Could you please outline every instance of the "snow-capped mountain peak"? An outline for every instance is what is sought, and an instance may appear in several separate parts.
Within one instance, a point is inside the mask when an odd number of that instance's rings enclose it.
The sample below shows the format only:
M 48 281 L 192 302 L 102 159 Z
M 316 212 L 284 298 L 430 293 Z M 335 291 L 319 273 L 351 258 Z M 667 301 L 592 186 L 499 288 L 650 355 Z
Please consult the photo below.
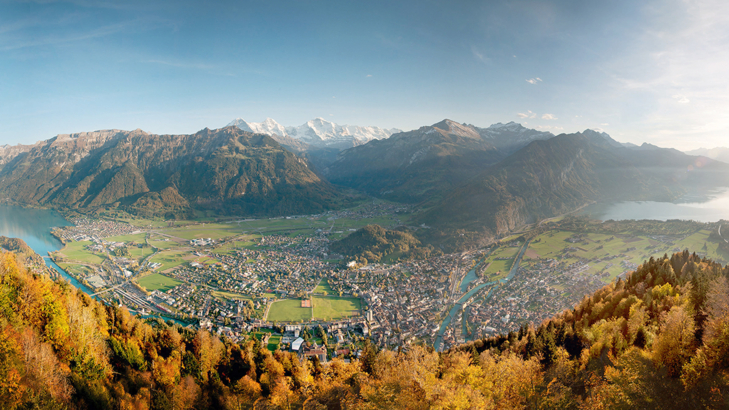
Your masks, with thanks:
M 261 123 L 248 122 L 240 118 L 238 118 L 227 125 L 229 126 L 236 126 L 245 131 L 270 135 L 286 136 L 286 129 L 281 125 L 271 118 L 267 118 Z
M 299 126 L 292 126 L 284 127 L 274 120 L 269 118 L 260 123 L 248 122 L 239 118 L 227 125 L 234 125 L 246 131 L 297 139 L 310 145 L 322 147 L 347 148 L 363 144 L 374 139 L 384 139 L 397 132 L 402 132 L 398 129 L 384 129 L 372 126 L 361 126 L 339 125 L 318 117 Z
M 486 128 L 487 130 L 496 131 L 519 131 L 530 130 L 520 125 L 522 124 L 511 121 L 505 124 L 500 122 L 492 125 Z

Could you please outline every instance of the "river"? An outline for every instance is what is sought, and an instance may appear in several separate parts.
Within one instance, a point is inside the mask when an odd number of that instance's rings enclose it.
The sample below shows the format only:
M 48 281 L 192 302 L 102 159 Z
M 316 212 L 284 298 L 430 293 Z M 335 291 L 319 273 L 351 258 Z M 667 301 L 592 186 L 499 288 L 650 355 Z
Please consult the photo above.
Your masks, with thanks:
M 0 205 L 0 235 L 24 240 L 34 251 L 42 256 L 47 256 L 49 252 L 61 249 L 63 245 L 58 239 L 51 235 L 50 230 L 54 227 L 67 226 L 72 225 L 58 213 L 52 210 L 38 209 L 31 209 L 4 205 Z
M 47 265 L 55 270 L 73 286 L 88 294 L 93 294 L 92 290 L 68 274 L 48 257 L 48 253 L 59 250 L 63 247 L 62 243 L 50 233 L 52 228 L 73 225 L 56 211 L 44 209 L 35 209 L 4 205 L 0 205 L 0 235 L 15 238 L 19 238 L 26 242 L 34 251 L 43 257 Z
M 507 277 L 497 281 L 493 281 L 477 285 L 472 289 L 463 295 L 453 306 L 446 317 L 441 324 L 438 334 L 434 343 L 434 348 L 436 351 L 440 351 L 441 346 L 444 333 L 451 322 L 456 316 L 459 311 L 463 309 L 464 304 L 470 300 L 476 293 L 485 287 L 493 286 L 499 283 L 505 283 L 512 279 L 518 271 L 518 268 L 522 258 L 528 247 L 530 241 L 527 241 L 520 250 Z M 467 275 L 475 274 L 476 265 Z M 493 287 L 489 292 L 486 297 L 490 297 Z
M 95 292 L 71 276 L 49 258 L 47 253 L 59 250 L 63 247 L 62 243 L 50 233 L 53 227 L 69 226 L 73 225 L 56 211 L 43 209 L 34 209 L 12 206 L 0 205 L 0 235 L 3 236 L 22 239 L 37 253 L 43 257 L 47 265 L 57 271 L 73 286 L 90 295 Z M 172 320 L 184 326 L 188 323 L 165 317 L 161 318 L 165 320 Z

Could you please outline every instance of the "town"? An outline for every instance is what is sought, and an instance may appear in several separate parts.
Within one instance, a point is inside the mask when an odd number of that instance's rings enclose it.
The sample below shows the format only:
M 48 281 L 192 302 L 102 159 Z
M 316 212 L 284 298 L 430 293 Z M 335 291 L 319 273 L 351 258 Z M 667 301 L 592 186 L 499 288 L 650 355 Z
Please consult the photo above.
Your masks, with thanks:
M 328 243 L 374 221 L 389 227 L 401 224 L 406 208 L 379 203 L 357 209 L 316 215 L 260 220 L 253 219 L 139 226 L 124 222 L 83 218 L 74 220 L 74 225 L 53 230 L 67 246 L 50 256 L 66 273 L 84 285 L 91 296 L 124 307 L 141 316 L 159 316 L 182 325 L 207 329 L 236 341 L 255 336 L 272 350 L 289 349 L 325 360 L 337 355 L 354 358 L 366 339 L 382 347 L 424 344 L 443 350 L 473 339 L 516 331 L 522 326 L 535 325 L 559 312 L 574 306 L 584 296 L 637 268 L 644 259 L 707 240 L 712 226 L 700 226 L 691 234 L 657 236 L 582 234 L 558 229 L 557 225 L 530 235 L 509 237 L 482 249 L 394 263 L 359 265 L 329 251 Z

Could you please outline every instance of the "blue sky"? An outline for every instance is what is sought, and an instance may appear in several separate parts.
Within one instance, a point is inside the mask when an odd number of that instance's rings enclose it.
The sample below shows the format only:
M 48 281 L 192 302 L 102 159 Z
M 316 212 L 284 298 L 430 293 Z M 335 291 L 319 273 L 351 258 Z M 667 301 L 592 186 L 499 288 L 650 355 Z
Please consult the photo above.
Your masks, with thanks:
M 234 2 L 66 1 L 0 1 L 0 144 L 30 143 L 62 133 L 110 129 L 140 129 L 155 133 L 193 133 L 205 127 L 219 128 L 237 117 L 256 122 L 270 117 L 285 125 L 298 125 L 317 116 L 337 123 L 413 129 L 447 118 L 480 126 L 512 121 L 556 133 L 602 128 L 619 141 L 646 142 L 685 149 L 729 145 L 729 5 L 720 0 L 610 1 L 238 1 Z

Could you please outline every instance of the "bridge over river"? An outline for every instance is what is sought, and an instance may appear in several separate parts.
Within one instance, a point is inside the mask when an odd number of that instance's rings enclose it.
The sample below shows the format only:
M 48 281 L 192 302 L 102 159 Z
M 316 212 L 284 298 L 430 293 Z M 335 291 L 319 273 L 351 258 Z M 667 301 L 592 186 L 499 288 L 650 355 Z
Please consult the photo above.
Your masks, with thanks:
M 522 258 L 528 247 L 531 240 L 527 240 L 519 252 L 515 260 L 507 277 L 497 281 L 493 281 L 481 284 L 475 287 L 463 295 L 454 305 L 450 310 L 449 313 L 443 321 L 438 332 L 434 345 L 435 351 L 442 351 L 443 336 L 446 330 L 459 311 L 463 310 L 463 306 L 478 292 L 485 287 L 492 287 L 487 294 L 486 299 L 490 298 L 494 286 L 500 283 L 506 283 L 514 277 L 518 270 Z M 461 290 L 464 290 L 470 282 L 476 278 L 475 270 L 478 268 L 478 264 L 464 277 L 465 287 L 463 282 L 461 285 Z M 466 278 L 471 278 L 467 283 Z

